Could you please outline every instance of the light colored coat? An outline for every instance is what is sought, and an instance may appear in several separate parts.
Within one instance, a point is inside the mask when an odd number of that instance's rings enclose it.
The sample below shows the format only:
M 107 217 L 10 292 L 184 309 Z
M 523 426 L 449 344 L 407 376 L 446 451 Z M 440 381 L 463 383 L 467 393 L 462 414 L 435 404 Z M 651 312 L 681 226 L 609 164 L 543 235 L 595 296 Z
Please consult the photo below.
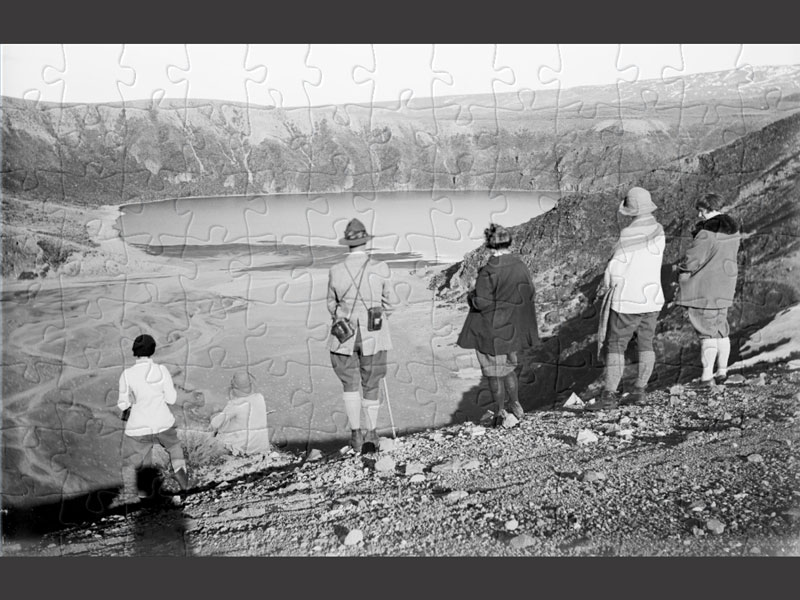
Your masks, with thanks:
M 637 314 L 660 311 L 665 301 L 661 284 L 661 269 L 665 244 L 665 235 L 662 227 L 651 214 L 636 217 L 632 223 L 621 231 L 619 239 L 604 274 L 604 287 L 609 288 L 614 287 L 611 302 L 611 309 L 620 314 Z
M 266 404 L 263 395 L 259 393 L 254 393 L 247 396 L 230 398 L 223 410 L 212 418 L 210 425 L 212 429 L 217 430 L 220 439 L 226 447 L 234 453 L 253 454 L 259 453 L 268 454 L 272 449 L 269 438 Z
M 356 250 L 349 253 L 344 260 L 330 269 L 327 296 L 327 307 L 333 319 L 350 315 L 351 322 L 361 333 L 363 355 L 370 356 L 380 351 L 392 349 L 388 317 L 394 309 L 396 302 L 391 284 L 391 272 L 389 266 L 384 262 L 372 259 L 364 251 Z M 384 317 L 381 329 L 377 331 L 367 331 L 367 307 L 380 306 L 384 308 Z M 341 344 L 334 335 L 329 333 L 328 350 L 333 353 L 351 355 L 354 349 L 355 335 Z M 359 299 L 356 298 L 356 285 L 361 277 Z M 360 271 L 366 262 L 366 266 L 362 279 Z
M 168 429 L 175 424 L 175 418 L 168 405 L 175 405 L 177 394 L 170 374 L 165 366 L 153 362 L 151 358 L 139 357 L 135 365 L 124 370 L 119 379 L 119 393 L 117 406 L 121 410 L 132 409 L 125 427 L 125 434 L 129 436 L 140 436 L 156 434 Z
M 676 304 L 688 307 L 704 309 L 717 309 L 731 307 L 733 301 L 738 274 L 737 255 L 741 238 L 738 225 L 729 215 L 719 214 L 701 224 L 684 259 L 679 264 L 679 289 Z

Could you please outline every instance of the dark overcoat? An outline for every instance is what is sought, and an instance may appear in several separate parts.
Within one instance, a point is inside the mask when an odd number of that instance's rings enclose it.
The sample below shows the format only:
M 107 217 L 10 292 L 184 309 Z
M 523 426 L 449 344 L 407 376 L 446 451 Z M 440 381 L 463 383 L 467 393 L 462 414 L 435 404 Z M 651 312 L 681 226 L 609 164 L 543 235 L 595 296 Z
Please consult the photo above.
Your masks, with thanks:
M 460 347 L 475 349 L 483 353 L 495 356 L 521 350 L 535 345 L 539 339 L 534 297 L 535 293 L 534 286 L 528 269 L 518 257 L 510 254 L 491 257 L 486 265 L 479 270 L 475 288 L 468 296 L 470 309 L 457 342 Z

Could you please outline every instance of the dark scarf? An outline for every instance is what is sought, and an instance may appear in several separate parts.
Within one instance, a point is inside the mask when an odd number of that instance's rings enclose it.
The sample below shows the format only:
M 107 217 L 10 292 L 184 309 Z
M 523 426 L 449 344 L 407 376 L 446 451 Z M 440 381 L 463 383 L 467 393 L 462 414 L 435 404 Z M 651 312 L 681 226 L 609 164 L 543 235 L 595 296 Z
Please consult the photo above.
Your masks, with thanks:
M 730 235 L 739 232 L 739 227 L 736 221 L 730 216 L 726 214 L 719 214 L 707 220 L 696 223 L 692 232 L 693 237 L 697 235 L 701 230 L 706 230 L 715 233 L 721 233 Z

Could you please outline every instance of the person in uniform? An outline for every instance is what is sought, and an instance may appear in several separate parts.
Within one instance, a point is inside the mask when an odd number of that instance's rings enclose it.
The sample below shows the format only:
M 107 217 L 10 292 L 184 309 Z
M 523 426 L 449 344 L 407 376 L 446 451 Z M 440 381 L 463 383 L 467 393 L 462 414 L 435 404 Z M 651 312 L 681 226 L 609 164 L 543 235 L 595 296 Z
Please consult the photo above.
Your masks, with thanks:
M 346 258 L 330 269 L 327 293 L 327 306 L 332 319 L 332 328 L 328 342 L 332 367 L 343 386 L 343 401 L 351 433 L 350 445 L 356 452 L 376 450 L 378 446 L 377 423 L 380 405 L 379 386 L 387 371 L 387 352 L 392 349 L 389 319 L 395 305 L 390 268 L 385 262 L 373 259 L 367 253 L 367 242 L 374 237 L 368 234 L 362 222 L 353 218 L 347 225 L 340 244 L 350 247 Z M 362 430 L 362 408 L 367 417 Z

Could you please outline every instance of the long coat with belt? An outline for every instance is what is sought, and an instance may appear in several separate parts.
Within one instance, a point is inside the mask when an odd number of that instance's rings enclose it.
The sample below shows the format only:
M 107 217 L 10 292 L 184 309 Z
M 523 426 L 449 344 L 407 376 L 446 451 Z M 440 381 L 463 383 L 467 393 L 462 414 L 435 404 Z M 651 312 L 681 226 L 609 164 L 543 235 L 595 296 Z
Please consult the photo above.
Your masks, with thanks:
M 737 256 L 741 238 L 738 225 L 734 219 L 724 214 L 720 214 L 698 224 L 693 241 L 684 258 L 679 264 L 679 291 L 675 302 L 679 305 L 703 309 L 720 309 L 732 306 L 738 273 Z
M 496 356 L 518 351 L 536 344 L 539 339 L 534 298 L 535 290 L 529 271 L 518 257 L 508 254 L 491 257 L 486 265 L 479 270 L 474 291 L 468 297 L 470 309 L 457 342 L 460 347 L 476 349 L 483 353 Z
M 349 253 L 343 261 L 330 268 L 327 295 L 327 306 L 332 318 L 348 317 L 361 334 L 362 346 L 361 352 L 365 356 L 371 356 L 380 351 L 392 349 L 388 317 L 396 305 L 391 284 L 391 274 L 389 266 L 384 262 L 372 259 L 363 251 L 354 251 Z M 355 335 L 341 344 L 334 335 L 329 333 L 328 350 L 333 353 L 350 355 L 354 352 Z M 380 306 L 385 310 L 381 329 L 376 331 L 368 331 L 367 307 Z M 355 292 L 360 279 L 358 299 Z M 364 266 L 363 278 L 360 272 Z

